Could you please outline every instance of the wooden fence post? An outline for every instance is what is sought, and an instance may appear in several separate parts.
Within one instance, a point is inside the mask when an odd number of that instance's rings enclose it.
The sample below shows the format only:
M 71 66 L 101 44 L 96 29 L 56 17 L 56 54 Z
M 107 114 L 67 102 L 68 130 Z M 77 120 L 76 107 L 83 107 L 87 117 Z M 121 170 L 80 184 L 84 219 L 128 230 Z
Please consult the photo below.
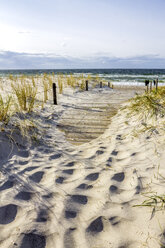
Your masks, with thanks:
M 145 80 L 145 85 L 147 88 L 146 92 L 148 93 L 149 91 L 149 80 Z
M 147 94 L 149 91 L 149 84 L 147 84 Z
M 102 88 L 102 80 L 100 83 L 100 88 Z
M 56 85 L 57 84 L 53 83 L 53 99 L 54 105 L 57 105 L 57 100 L 56 89 Z
M 152 80 L 150 83 L 150 93 L 152 90 Z
M 156 79 L 156 93 L 158 90 L 158 79 Z
M 88 91 L 88 80 L 86 80 L 86 91 Z

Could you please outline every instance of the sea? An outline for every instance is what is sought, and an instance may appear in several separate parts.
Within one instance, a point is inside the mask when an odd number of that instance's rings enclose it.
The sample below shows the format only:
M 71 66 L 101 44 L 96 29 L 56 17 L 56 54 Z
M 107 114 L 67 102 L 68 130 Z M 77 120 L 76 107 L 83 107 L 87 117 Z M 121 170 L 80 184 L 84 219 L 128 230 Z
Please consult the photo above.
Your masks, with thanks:
M 87 77 L 88 75 L 95 76 L 97 75 L 100 79 L 111 82 L 114 84 L 125 85 L 135 85 L 139 86 L 144 85 L 145 80 L 149 80 L 151 81 L 157 79 L 158 79 L 160 85 L 165 85 L 165 69 L 40 69 L 36 70 L 0 70 L 0 77 L 3 77 L 8 76 L 11 74 L 16 76 L 21 74 L 28 75 L 41 75 L 45 73 L 50 74 L 54 73 L 55 75 L 58 74 L 62 74 L 69 75 L 71 74 L 76 76 L 80 74 L 82 74 Z

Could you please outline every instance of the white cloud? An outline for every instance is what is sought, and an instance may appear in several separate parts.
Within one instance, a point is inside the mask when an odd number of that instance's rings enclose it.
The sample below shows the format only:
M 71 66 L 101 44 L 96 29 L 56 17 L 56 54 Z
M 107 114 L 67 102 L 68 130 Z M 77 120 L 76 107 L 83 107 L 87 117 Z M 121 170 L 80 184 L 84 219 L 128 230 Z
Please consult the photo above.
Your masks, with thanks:
M 83 57 L 79 58 L 67 56 L 62 56 L 51 53 L 20 53 L 9 51 L 0 51 L 0 69 L 57 69 L 88 68 L 165 68 L 165 58 L 162 58 L 156 55 L 149 55 L 133 57 L 124 58 L 118 57 L 113 57 L 101 56 Z

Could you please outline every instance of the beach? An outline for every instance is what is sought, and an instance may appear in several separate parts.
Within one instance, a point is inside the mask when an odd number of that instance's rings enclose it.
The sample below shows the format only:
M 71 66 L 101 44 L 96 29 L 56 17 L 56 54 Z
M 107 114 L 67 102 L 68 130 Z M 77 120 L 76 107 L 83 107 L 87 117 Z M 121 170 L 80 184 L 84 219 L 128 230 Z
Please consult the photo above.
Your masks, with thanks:
M 157 119 L 150 118 L 144 113 L 140 118 L 138 113 L 129 113 L 129 99 L 144 93 L 146 87 L 130 86 L 109 88 L 106 84 L 100 89 L 99 84 L 94 88 L 90 87 L 89 91 L 79 90 L 73 87 L 65 87 L 60 95 L 58 87 L 57 105 L 53 105 L 51 87 L 48 93 L 48 99 L 41 109 L 39 105 L 43 96 L 43 88 L 38 80 L 37 84 L 38 96 L 38 104 L 32 113 L 17 114 L 13 115 L 7 125 L 1 124 L 0 141 L 1 158 L 0 167 L 0 247 L 5 248 L 99 248 L 164 248 L 165 241 L 164 205 L 156 205 L 158 200 L 155 196 L 163 196 L 165 183 L 164 152 L 165 147 L 164 132 L 164 117 L 157 116 Z M 19 120 L 24 120 L 25 116 L 28 123 L 26 121 L 27 134 L 23 135 L 18 126 Z M 1 86 L 4 94 L 12 89 L 4 87 L 10 79 L 3 78 Z M 144 129 L 148 123 L 156 128 Z M 150 204 L 144 201 L 150 199 Z

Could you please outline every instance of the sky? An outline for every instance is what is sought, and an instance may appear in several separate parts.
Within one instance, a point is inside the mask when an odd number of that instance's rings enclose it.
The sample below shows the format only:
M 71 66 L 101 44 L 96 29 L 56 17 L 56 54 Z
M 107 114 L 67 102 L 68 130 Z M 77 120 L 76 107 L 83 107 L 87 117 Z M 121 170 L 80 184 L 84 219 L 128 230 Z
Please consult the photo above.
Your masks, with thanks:
M 165 68 L 165 17 L 164 13 L 165 7 L 165 0 L 0 0 L 0 69 L 47 69 L 80 68 Z

